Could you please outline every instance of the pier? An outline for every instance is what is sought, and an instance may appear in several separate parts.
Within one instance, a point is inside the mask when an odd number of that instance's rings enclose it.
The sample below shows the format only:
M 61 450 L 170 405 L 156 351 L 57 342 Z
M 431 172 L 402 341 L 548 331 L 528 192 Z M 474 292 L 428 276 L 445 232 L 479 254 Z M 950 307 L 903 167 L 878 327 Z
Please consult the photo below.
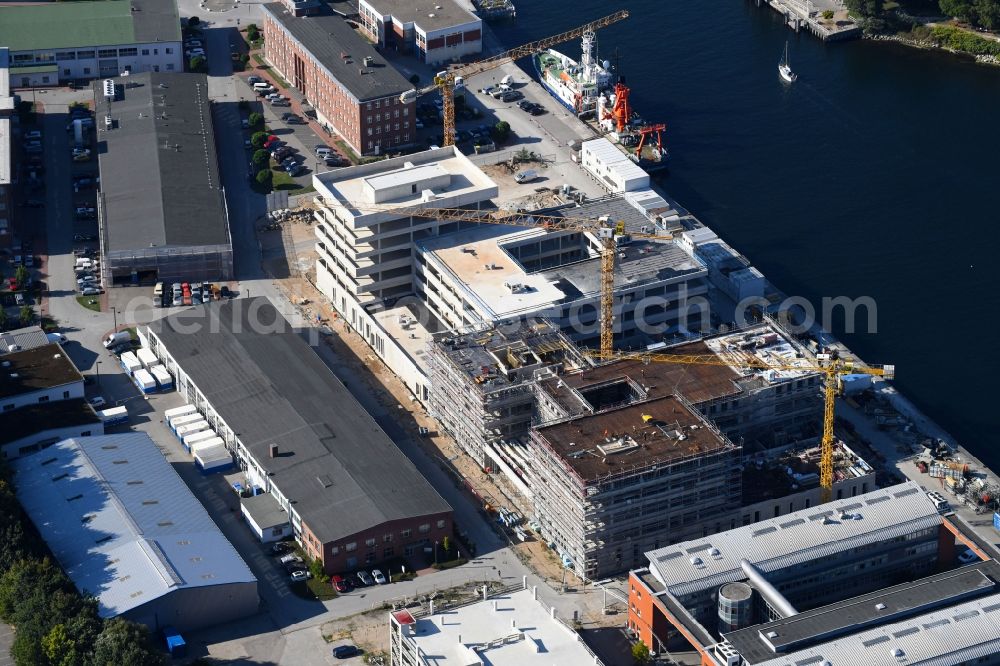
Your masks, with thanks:
M 785 24 L 796 32 L 805 29 L 824 41 L 839 41 L 859 37 L 862 32 L 861 28 L 849 15 L 841 0 L 754 0 L 758 7 L 766 4 L 784 17 Z

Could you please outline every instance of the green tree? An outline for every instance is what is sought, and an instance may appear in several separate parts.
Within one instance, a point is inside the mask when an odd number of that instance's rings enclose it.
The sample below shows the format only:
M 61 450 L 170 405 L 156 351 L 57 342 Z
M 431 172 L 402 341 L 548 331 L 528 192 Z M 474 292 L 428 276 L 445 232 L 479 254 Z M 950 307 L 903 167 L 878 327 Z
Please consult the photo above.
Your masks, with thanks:
M 200 18 L 197 16 L 191 16 L 188 20 L 188 24 L 190 27 L 194 27 L 200 24 Z
M 258 40 L 260 35 L 259 31 L 254 23 L 247 26 L 247 38 L 250 42 L 254 42 Z
M 104 627 L 94 643 L 94 653 L 91 662 L 94 666 L 150 666 L 163 663 L 163 657 L 150 643 L 150 635 L 148 629 L 143 625 L 127 621 L 121 618 L 115 618 L 105 622 Z
M 189 62 L 189 68 L 191 71 L 198 72 L 202 71 L 206 63 L 206 59 L 202 56 L 198 55 L 191 58 Z
M 264 167 L 267 165 L 270 158 L 268 151 L 263 149 L 261 149 L 254 152 L 252 157 L 252 161 L 255 167 L 260 168 Z
M 241 64 L 245 68 L 248 64 L 250 60 L 250 56 L 246 53 L 242 53 L 239 58 L 239 60 Z
M 973 12 L 973 5 L 971 0 L 940 0 L 939 5 L 941 12 L 948 16 L 964 20 L 970 20 Z
M 975 0 L 974 8 L 975 14 L 975 22 L 980 26 L 989 30 L 994 30 L 1000 27 L 1000 0 Z
M 866 18 L 875 17 L 882 13 L 883 5 L 883 0 L 846 0 L 846 6 L 851 14 L 857 16 Z
M 9 653 L 17 666 L 35 666 L 46 663 L 43 647 L 38 633 L 34 627 L 19 627 Z
M 24 265 L 19 264 L 15 270 L 15 279 L 18 289 L 24 289 L 28 283 L 30 277 L 30 273 Z
M 444 550 L 445 556 L 449 554 L 451 550 L 452 544 L 449 536 L 445 535 L 441 542 L 442 549 Z
M 10 624 L 21 627 L 38 624 L 46 614 L 50 601 L 56 598 L 57 593 L 65 589 L 68 583 L 63 572 L 48 559 L 38 560 L 22 560 L 17 562 L 0 576 L 0 618 Z
M 491 133 L 495 141 L 502 142 L 506 140 L 510 133 L 510 125 L 505 121 L 499 121 L 492 129 Z
M 34 320 L 35 314 L 31 306 L 25 305 L 21 307 L 19 314 L 19 321 L 22 326 L 29 326 Z
M 248 117 L 248 123 L 250 128 L 253 129 L 262 128 L 264 123 L 264 118 L 262 114 L 258 112 L 251 112 Z
M 272 176 L 272 172 L 268 169 L 262 169 L 256 174 L 256 179 L 257 183 L 263 187 L 268 188 L 271 186 Z
M 651 657 L 649 649 L 647 645 L 641 641 L 634 644 L 633 645 L 631 650 L 634 663 L 640 666 L 643 666 L 650 663 Z
M 255 149 L 261 149 L 266 141 L 268 136 L 267 132 L 259 131 L 254 133 L 251 137 L 251 146 Z

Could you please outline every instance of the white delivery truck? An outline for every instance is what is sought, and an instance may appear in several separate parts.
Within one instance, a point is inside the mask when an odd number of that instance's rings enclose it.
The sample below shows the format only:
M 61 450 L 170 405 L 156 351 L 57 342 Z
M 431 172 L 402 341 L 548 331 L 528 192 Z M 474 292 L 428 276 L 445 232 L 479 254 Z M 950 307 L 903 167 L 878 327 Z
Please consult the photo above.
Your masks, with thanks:
M 186 436 L 211 429 L 208 422 L 204 420 L 200 420 L 200 421 L 183 425 L 178 427 L 175 432 L 176 436 L 182 441 Z
M 120 332 L 109 334 L 103 341 L 103 346 L 107 349 L 119 344 L 131 341 L 131 334 L 127 331 L 120 331 Z
M 147 348 L 140 348 L 136 354 L 137 358 L 142 364 L 144 368 L 148 370 L 155 366 L 160 364 L 159 360 L 151 350 Z
M 169 424 L 172 430 L 176 433 L 179 427 L 204 420 L 204 417 L 200 414 L 196 412 L 192 412 L 184 415 L 174 417 Z
M 184 446 L 189 452 L 193 452 L 193 448 L 201 442 L 216 439 L 218 438 L 217 434 L 210 429 L 191 434 L 184 436 L 182 442 Z
M 162 365 L 156 365 L 149 369 L 151 373 L 159 386 L 159 390 L 165 392 L 173 389 L 173 378 Z
M 127 422 L 129 417 L 126 406 L 120 406 L 118 407 L 108 408 L 97 413 L 103 424 L 106 428 L 112 426 Z
M 147 394 L 155 392 L 157 387 L 156 383 L 151 374 L 147 371 L 143 369 L 137 369 L 133 374 L 133 380 L 136 385 L 143 393 Z
M 190 449 L 191 455 L 196 455 L 205 449 L 217 446 L 226 446 L 224 441 L 221 437 L 215 436 L 213 438 L 199 441 L 192 444 Z
M 188 415 L 194 414 L 198 411 L 195 406 L 191 404 L 164 410 L 164 418 L 169 427 L 173 425 L 173 420 Z
M 123 368 L 130 377 L 138 370 L 142 368 L 142 364 L 133 352 L 124 352 L 119 358 Z

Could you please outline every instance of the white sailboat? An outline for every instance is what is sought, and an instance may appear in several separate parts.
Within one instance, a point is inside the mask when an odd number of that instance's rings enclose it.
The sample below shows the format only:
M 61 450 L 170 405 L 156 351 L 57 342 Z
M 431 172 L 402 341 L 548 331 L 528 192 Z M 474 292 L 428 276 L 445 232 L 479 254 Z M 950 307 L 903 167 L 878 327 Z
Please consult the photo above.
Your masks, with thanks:
M 786 41 L 784 56 L 778 66 L 778 71 L 780 78 L 786 82 L 791 83 L 797 79 L 797 75 L 791 71 L 788 59 L 788 42 Z

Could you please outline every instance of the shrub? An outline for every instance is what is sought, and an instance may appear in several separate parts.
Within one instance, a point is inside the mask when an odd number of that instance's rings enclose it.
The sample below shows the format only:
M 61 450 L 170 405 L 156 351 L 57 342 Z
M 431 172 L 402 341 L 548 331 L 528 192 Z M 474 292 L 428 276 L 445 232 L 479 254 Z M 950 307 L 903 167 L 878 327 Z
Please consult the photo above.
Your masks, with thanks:
M 491 134 L 496 142 L 502 142 L 506 140 L 510 133 L 510 125 L 505 121 L 498 121 L 491 131 Z
M 259 149 L 263 147 L 263 145 L 267 139 L 267 135 L 266 131 L 259 131 L 254 133 L 251 137 L 251 146 L 255 149 Z
M 256 180 L 259 185 L 267 187 L 271 186 L 272 176 L 272 172 L 268 169 L 261 169 L 256 176 Z
M 831 10 L 826 10 L 822 12 L 822 15 L 825 20 L 831 20 L 834 16 L 834 12 Z
M 193 27 L 199 25 L 201 19 L 197 16 L 191 16 L 188 20 L 188 25 L 189 27 Z
M 256 129 L 263 126 L 264 118 L 262 114 L 258 112 L 251 112 L 248 117 L 248 121 L 250 128 Z
M 254 152 L 252 158 L 255 167 L 261 168 L 267 166 L 268 162 L 270 158 L 269 153 L 265 149 L 261 149 Z
M 195 56 L 190 59 L 189 64 L 189 70 L 196 72 L 200 71 L 205 67 L 206 59 L 202 56 Z

